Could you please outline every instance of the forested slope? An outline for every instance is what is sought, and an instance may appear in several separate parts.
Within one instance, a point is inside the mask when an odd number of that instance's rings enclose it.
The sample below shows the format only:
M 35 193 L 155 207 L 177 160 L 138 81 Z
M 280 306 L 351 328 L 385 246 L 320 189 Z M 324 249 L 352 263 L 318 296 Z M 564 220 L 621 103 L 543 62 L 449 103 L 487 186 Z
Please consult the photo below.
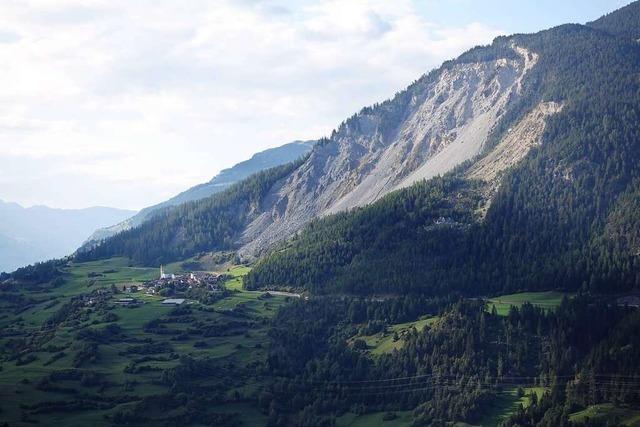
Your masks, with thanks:
M 398 348 L 374 357 L 357 337 L 386 322 L 398 322 L 416 306 L 428 312 L 435 307 L 415 298 L 364 303 L 361 298 L 337 297 L 317 298 L 283 307 L 274 320 L 266 369 L 273 379 L 259 400 L 264 409 L 269 408 L 270 425 L 331 426 L 329 413 L 413 410 L 414 425 L 443 425 L 463 421 L 473 425 L 540 426 L 544 427 L 626 425 L 617 423 L 614 416 L 604 416 L 604 422 L 568 423 L 569 415 L 591 405 L 612 401 L 636 415 L 640 397 L 638 390 L 638 337 L 632 330 L 640 325 L 639 312 L 609 305 L 580 294 L 572 300 L 564 299 L 557 310 L 550 312 L 528 304 L 512 309 L 504 317 L 488 311 L 482 301 L 465 301 L 450 305 L 427 327 L 420 331 L 413 327 L 400 339 Z M 497 401 L 517 389 L 521 395 L 530 394 L 526 408 L 516 404 L 511 413 L 497 419 L 489 419 Z
M 227 190 L 207 198 L 166 209 L 136 228 L 122 232 L 108 239 L 96 247 L 77 254 L 77 259 L 83 261 L 124 255 L 139 263 L 154 265 L 188 257 L 202 251 L 232 249 L 237 245 L 237 241 L 248 222 L 256 216 L 267 190 L 297 167 L 304 159 L 295 162 L 262 171 L 232 186 Z
M 321 140 L 307 160 L 254 176 L 218 196 L 168 210 L 140 228 L 122 233 L 79 258 L 83 260 L 122 255 L 144 264 L 155 264 L 188 257 L 203 251 L 243 248 L 252 237 L 263 243 L 280 239 L 283 225 L 293 234 L 314 212 L 316 200 L 335 197 L 341 165 L 350 163 L 359 143 L 380 147 L 386 135 L 401 131 L 414 132 L 409 115 L 412 96 L 425 98 L 424 108 L 431 106 L 433 83 L 452 70 L 468 70 L 464 64 L 482 68 L 482 78 L 491 83 L 485 90 L 503 93 L 489 74 L 488 60 L 497 67 L 511 67 L 520 77 L 510 82 L 511 98 L 502 108 L 496 126 L 488 136 L 483 153 L 487 155 L 540 105 L 556 105 L 554 113 L 546 116 L 539 144 L 534 140 L 519 162 L 511 163 L 493 179 L 471 178 L 469 172 L 477 158 L 466 161 L 450 173 L 392 193 L 368 206 L 318 219 L 290 241 L 276 247 L 269 256 L 258 262 L 245 283 L 251 288 L 286 286 L 310 289 L 314 292 L 407 293 L 441 294 L 456 290 L 472 294 L 555 288 L 584 289 L 612 292 L 631 289 L 639 283 L 637 238 L 613 238 L 638 228 L 634 204 L 640 172 L 640 47 L 626 29 L 639 6 L 636 2 L 622 13 L 611 14 L 589 25 L 565 25 L 535 34 L 498 37 L 491 46 L 475 48 L 426 76 L 388 102 L 364 110 L 346 122 L 328 139 Z M 356 167 L 365 171 L 358 179 L 372 179 L 365 170 L 385 163 L 381 160 Z M 366 130 L 367 120 L 378 120 L 375 130 Z M 476 78 L 476 74 L 458 73 L 456 78 Z M 399 175 L 406 176 L 410 169 L 397 169 Z M 523 63 L 509 63 L 523 57 Z
M 481 184 L 465 179 L 464 167 L 443 178 L 421 183 L 411 189 L 392 194 L 364 209 L 319 220 L 290 242 L 260 262 L 246 281 L 251 288 L 284 285 L 309 288 L 316 292 L 341 290 L 362 293 L 409 292 L 440 293 L 458 289 L 474 293 L 560 287 L 606 291 L 629 290 L 640 283 L 637 246 L 621 247 L 618 240 L 603 238 L 613 223 L 624 223 L 625 229 L 639 229 L 635 210 L 623 207 L 633 202 L 640 171 L 640 61 L 640 49 L 635 41 L 586 26 L 566 25 L 532 35 L 516 35 L 507 40 L 539 54 L 539 61 L 523 82 L 525 94 L 493 134 L 496 142 L 516 121 L 540 101 L 554 101 L 563 104 L 562 111 L 548 118 L 541 146 L 532 150 L 524 160 L 504 176 L 484 218 L 472 219 Z
M 143 209 L 135 215 L 114 225 L 96 230 L 84 243 L 79 250 L 84 251 L 91 248 L 106 239 L 123 231 L 139 226 L 157 213 L 165 209 L 192 201 L 203 199 L 224 191 L 234 184 L 243 180 L 258 172 L 289 163 L 307 155 L 316 141 L 295 141 L 278 147 L 269 149 L 256 153 L 249 159 L 223 170 L 208 182 L 194 186 L 165 201 Z

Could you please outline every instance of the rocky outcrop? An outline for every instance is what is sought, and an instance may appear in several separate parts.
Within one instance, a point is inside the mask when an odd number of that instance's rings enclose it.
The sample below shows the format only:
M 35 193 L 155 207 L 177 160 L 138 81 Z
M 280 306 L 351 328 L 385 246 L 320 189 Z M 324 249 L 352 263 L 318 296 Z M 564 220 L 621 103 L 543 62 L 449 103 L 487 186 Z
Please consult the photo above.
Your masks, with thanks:
M 514 126 L 508 130 L 506 134 L 496 146 L 482 158 L 472 165 L 466 174 L 467 178 L 479 180 L 485 183 L 483 194 L 484 203 L 479 210 L 480 217 L 484 217 L 499 186 L 501 177 L 504 172 L 518 164 L 529 152 L 533 148 L 542 144 L 542 136 L 546 126 L 546 121 L 548 117 L 561 111 L 562 105 L 555 102 L 541 102 Z
M 537 55 L 516 46 L 511 46 L 517 55 L 480 62 L 459 62 L 446 66 L 420 80 L 392 100 L 375 107 L 365 109 L 341 125 L 331 138 L 316 146 L 307 161 L 293 173 L 272 188 L 261 209 L 262 213 L 251 223 L 242 236 L 240 257 L 253 258 L 275 243 L 292 235 L 314 218 L 365 205 L 392 191 L 447 172 L 463 162 L 473 158 L 482 152 L 491 131 L 513 102 L 520 97 L 523 77 L 537 62 Z
M 496 181 L 504 171 L 514 166 L 521 161 L 532 148 L 541 144 L 541 140 L 545 127 L 547 117 L 562 110 L 561 104 L 554 102 L 543 102 L 526 115 L 517 125 L 509 129 L 506 135 L 498 145 L 469 169 L 467 176 L 472 179 L 478 179 L 488 182 Z

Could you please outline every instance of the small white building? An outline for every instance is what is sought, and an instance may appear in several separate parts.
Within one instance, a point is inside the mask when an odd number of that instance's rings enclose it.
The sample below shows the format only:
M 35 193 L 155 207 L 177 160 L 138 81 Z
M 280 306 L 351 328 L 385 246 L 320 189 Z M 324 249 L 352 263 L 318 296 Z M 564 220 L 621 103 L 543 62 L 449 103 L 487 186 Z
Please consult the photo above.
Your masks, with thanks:
M 185 301 L 185 299 L 173 299 L 169 298 L 171 299 L 164 299 L 166 300 L 162 301 L 162 304 L 167 305 L 180 305 L 184 303 Z

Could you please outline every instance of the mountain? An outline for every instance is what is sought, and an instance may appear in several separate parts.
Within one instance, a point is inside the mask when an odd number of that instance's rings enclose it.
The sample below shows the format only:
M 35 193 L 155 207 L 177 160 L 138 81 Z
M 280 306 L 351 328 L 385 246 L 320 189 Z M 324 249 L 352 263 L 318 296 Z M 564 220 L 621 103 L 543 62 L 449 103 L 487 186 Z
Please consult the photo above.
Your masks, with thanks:
M 593 28 L 637 42 L 640 38 L 640 28 L 637 23 L 640 22 L 640 6 L 639 8 L 636 1 L 628 5 L 610 13 L 602 17 L 595 21 L 586 24 Z
M 85 259 L 126 254 L 141 263 L 164 262 L 208 250 L 237 250 L 241 257 L 250 260 L 268 254 L 256 264 L 246 283 L 253 288 L 288 285 L 320 292 L 340 290 L 362 293 L 410 292 L 439 294 L 463 289 L 475 293 L 549 288 L 560 282 L 573 289 L 628 290 L 640 282 L 637 271 L 637 238 L 621 242 L 612 237 L 640 227 L 633 209 L 640 176 L 639 94 L 640 46 L 624 28 L 640 6 L 636 2 L 628 8 L 587 25 L 565 25 L 534 34 L 499 37 L 489 46 L 477 47 L 424 76 L 390 100 L 362 109 L 316 145 L 306 160 L 265 188 L 248 205 L 250 212 L 237 221 L 221 224 L 191 213 L 204 211 L 204 204 L 195 204 L 109 242 Z M 235 197 L 222 193 L 217 209 L 233 212 Z
M 489 52 L 490 58 L 475 60 L 476 56 L 485 54 L 483 50 L 472 51 L 423 77 L 389 101 L 366 108 L 341 124 L 331 137 L 320 141 L 303 164 L 268 190 L 261 199 L 260 207 L 247 218 L 251 220 L 233 231 L 233 240 L 225 248 L 236 248 L 244 259 L 254 259 L 274 244 L 291 236 L 314 218 L 370 203 L 390 192 L 446 171 L 478 155 L 486 143 L 491 130 L 508 110 L 505 106 L 516 104 L 521 96 L 522 80 L 537 60 L 536 55 L 518 47 L 512 48 L 503 40 L 499 47 Z M 184 227 L 176 226 L 172 230 L 187 238 L 193 237 L 180 231 Z M 163 258 L 145 258 L 143 262 L 167 261 Z M 176 244 L 176 240 L 167 236 L 167 245 Z M 223 249 L 211 244 L 208 249 Z
M 46 251 L 39 248 L 4 235 L 0 235 L 0 271 L 12 271 L 19 267 L 35 262 L 47 259 Z
M 636 212 L 640 179 L 640 102 L 639 98 L 640 46 L 626 31 L 610 33 L 600 28 L 625 28 L 612 22 L 619 18 L 625 23 L 630 13 L 613 14 L 589 25 L 566 25 L 531 35 L 519 35 L 497 39 L 491 47 L 474 51 L 487 57 L 507 46 L 526 50 L 535 63 L 523 79 L 518 100 L 507 106 L 502 119 L 496 124 L 481 155 L 445 175 L 392 194 L 367 207 L 316 221 L 283 247 L 258 262 L 246 282 L 251 289 L 280 284 L 322 292 L 346 292 L 362 294 L 395 292 L 442 295 L 458 292 L 472 295 L 558 288 L 612 293 L 633 291 L 640 283 L 640 248 L 635 230 L 640 229 L 640 219 Z M 640 3 L 633 3 L 630 9 L 638 11 Z
M 316 141 L 296 141 L 254 154 L 250 159 L 239 163 L 230 168 L 223 170 L 208 182 L 193 187 L 163 202 L 143 209 L 134 216 L 116 224 L 95 231 L 83 244 L 83 249 L 89 248 L 97 243 L 122 231 L 137 227 L 146 221 L 162 209 L 182 204 L 188 202 L 206 198 L 223 191 L 235 183 L 240 181 L 257 172 L 291 162 L 307 154 L 312 148 Z
M 211 197 L 186 203 L 160 211 L 140 226 L 123 231 L 88 249 L 76 252 L 76 260 L 81 261 L 110 257 L 116 254 L 123 254 L 139 262 L 150 265 L 162 264 L 170 260 L 179 260 L 209 250 L 213 247 L 220 248 L 233 247 L 238 231 L 244 228 L 256 218 L 257 212 L 260 212 L 264 197 L 267 191 L 287 176 L 303 162 L 304 157 L 298 161 L 259 172 L 233 185 L 228 189 Z
M 276 243 L 292 235 L 314 218 L 366 205 L 393 191 L 446 172 L 478 155 L 486 145 L 491 132 L 512 106 L 517 104 L 522 95 L 523 80 L 538 60 L 538 55 L 531 51 L 503 40 L 495 50 L 485 49 L 490 57 L 477 61 L 473 52 L 425 76 L 389 101 L 364 109 L 341 124 L 331 137 L 313 151 L 307 162 L 267 196 L 264 213 L 250 225 L 241 240 L 240 254 L 246 258 L 254 258 Z
M 435 426 L 459 425 L 564 427 L 634 426 L 640 418 L 640 47 L 631 30 L 640 26 L 640 1 L 587 25 L 564 25 L 537 33 L 499 37 L 492 45 L 475 48 L 424 77 L 387 102 L 363 109 L 297 161 L 260 171 L 212 196 L 160 210 L 138 227 L 126 230 L 71 258 L 40 263 L 0 275 L 0 377 L 8 385 L 0 416 L 5 424 L 123 425 L 323 427 L 354 425 Z M 170 262 L 171 277 L 158 279 L 157 264 Z M 259 259 L 241 266 L 228 250 Z M 205 260 L 218 274 L 202 273 Z
M 108 224 L 120 221 L 132 215 L 134 211 L 100 207 L 95 207 L 84 209 L 55 209 L 44 206 L 37 206 L 25 208 L 15 203 L 0 202 L 0 271 L 10 271 L 27 264 L 52 258 L 65 256 L 71 254 L 91 231 Z

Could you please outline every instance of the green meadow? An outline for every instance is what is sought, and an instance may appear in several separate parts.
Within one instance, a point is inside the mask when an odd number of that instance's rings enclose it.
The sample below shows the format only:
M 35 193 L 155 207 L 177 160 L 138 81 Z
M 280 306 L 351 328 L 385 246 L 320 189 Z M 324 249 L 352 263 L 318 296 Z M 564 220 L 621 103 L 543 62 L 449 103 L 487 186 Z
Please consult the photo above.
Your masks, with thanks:
M 604 404 L 594 405 L 583 410 L 570 415 L 570 421 L 575 422 L 586 422 L 589 420 L 601 423 L 615 423 L 615 425 L 634 427 L 640 426 L 640 410 L 615 406 L 609 402 Z
M 419 332 L 423 330 L 426 326 L 431 325 L 437 321 L 438 317 L 425 317 L 416 321 L 398 324 L 390 325 L 383 331 L 372 335 L 356 336 L 351 340 L 361 339 L 365 341 L 370 352 L 374 355 L 379 355 L 393 352 L 394 349 L 400 349 L 404 344 L 404 337 L 413 327 Z
M 0 365 L 0 421 L 15 425 L 22 425 L 59 423 L 66 426 L 111 425 L 114 415 L 134 407 L 141 399 L 164 395 L 170 391 L 162 376 L 163 372 L 179 367 L 184 357 L 204 361 L 215 369 L 226 370 L 230 363 L 239 371 L 264 359 L 268 342 L 267 321 L 287 299 L 277 295 L 263 300 L 261 292 L 247 292 L 242 289 L 242 278 L 249 270 L 245 267 L 234 267 L 222 272 L 234 276 L 229 282 L 230 295 L 207 306 L 190 300 L 178 308 L 162 304 L 163 297 L 140 293 L 122 293 L 122 287 L 156 278 L 160 272 L 158 268 L 133 267 L 124 257 L 96 262 L 72 263 L 64 268 L 64 283 L 56 288 L 26 288 L 0 294 L 3 315 L 0 319 L 0 348 L 16 350 L 10 354 L 5 349 Z M 249 425 L 263 416 L 255 410 L 251 412 L 237 403 L 219 411 L 224 414 L 236 407 L 239 421 Z M 141 302 L 136 306 L 116 305 L 116 299 L 132 296 Z M 107 300 L 95 306 L 87 301 L 104 289 Z M 52 321 L 69 307 L 69 315 L 61 321 Z M 256 388 L 241 387 L 234 390 L 244 393 L 254 393 Z M 217 380 L 202 379 L 202 384 Z M 114 285 L 118 293 L 112 294 Z
M 548 291 L 546 292 L 528 292 L 505 295 L 492 298 L 488 300 L 487 308 L 491 311 L 495 307 L 499 315 L 506 316 L 512 306 L 519 307 L 527 302 L 546 310 L 553 310 L 559 306 L 565 296 L 570 297 L 573 295 L 571 294 L 555 291 Z

